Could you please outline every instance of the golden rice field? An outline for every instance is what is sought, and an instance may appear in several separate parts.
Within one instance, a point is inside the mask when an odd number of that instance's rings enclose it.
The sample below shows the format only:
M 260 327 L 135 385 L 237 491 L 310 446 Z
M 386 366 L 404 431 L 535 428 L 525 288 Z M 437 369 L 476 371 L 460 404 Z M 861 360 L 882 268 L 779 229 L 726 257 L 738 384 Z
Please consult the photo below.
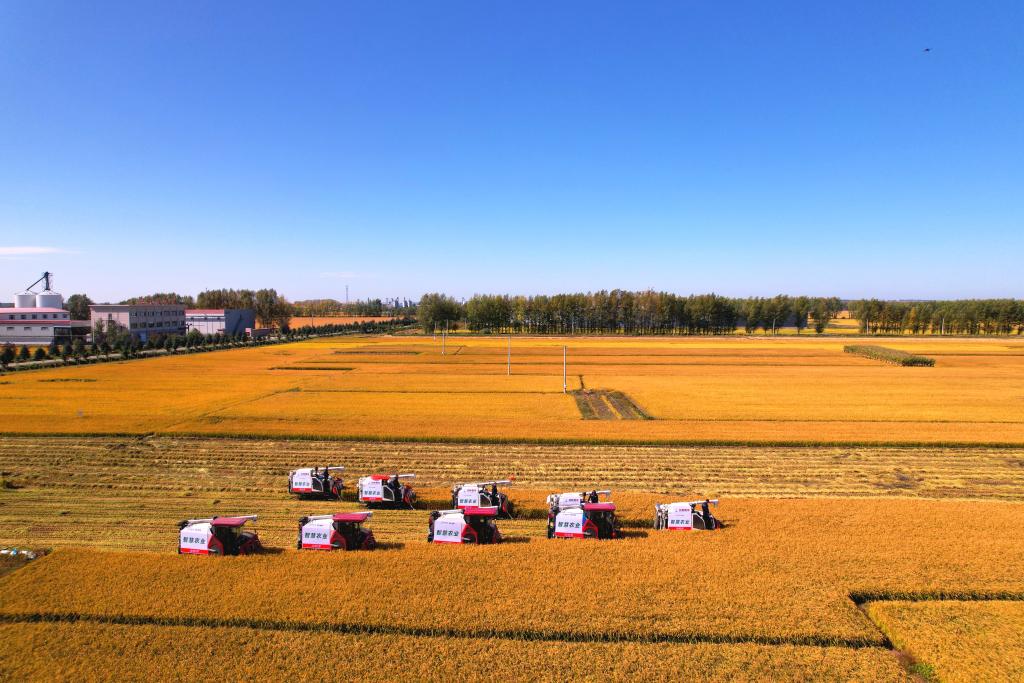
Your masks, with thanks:
M 919 602 L 897 601 L 868 604 L 867 611 L 900 649 L 911 654 L 921 662 L 920 670 L 943 681 L 1024 680 L 1024 602 L 1017 601 L 988 600 L 984 601 L 927 601 Z
M 515 338 L 512 342 L 512 375 L 507 375 L 506 339 L 459 336 L 442 345 L 430 337 L 336 337 L 277 346 L 9 374 L 0 379 L 0 433 L 37 433 L 266 435 L 309 438 L 608 443 L 893 444 L 1024 444 L 1024 339 L 892 339 L 883 343 L 938 360 L 933 368 L 895 367 L 842 352 L 843 340 L 806 336 L 798 338 Z M 622 391 L 652 420 L 583 420 L 574 398 L 562 392 L 562 345 L 568 346 L 567 387 Z
M 0 575 L 0 670 L 8 680 L 184 679 L 223 670 L 240 679 L 452 680 L 491 677 L 524 680 L 1019 680 L 1024 667 L 1024 339 L 887 339 L 879 343 L 937 359 L 933 368 L 901 368 L 842 353 L 843 340 L 817 337 L 698 339 L 512 339 L 512 376 L 506 376 L 507 339 L 455 335 L 442 348 L 430 337 L 355 337 L 0 376 L 0 545 L 55 549 L 51 555 Z M 344 465 L 349 492 L 358 475 L 395 470 L 414 472 L 422 509 L 376 512 L 370 523 L 383 547 L 375 553 L 308 553 L 294 550 L 298 516 L 359 508 L 350 496 L 336 503 L 295 499 L 286 493 L 287 472 L 297 466 Z M 427 510 L 446 507 L 452 482 L 506 477 L 520 516 L 498 524 L 509 542 L 499 546 L 442 548 L 426 544 Z M 544 496 L 552 491 L 612 488 L 628 536 L 619 542 L 565 542 L 545 538 Z M 255 512 L 267 555 L 239 558 L 178 557 L 176 521 L 185 517 Z M 654 502 L 719 497 L 724 531 L 675 534 L 651 529 Z M 649 419 L 623 419 L 611 402 L 597 419 L 584 419 L 574 396 L 562 393 L 562 344 L 568 346 L 568 388 L 626 395 Z

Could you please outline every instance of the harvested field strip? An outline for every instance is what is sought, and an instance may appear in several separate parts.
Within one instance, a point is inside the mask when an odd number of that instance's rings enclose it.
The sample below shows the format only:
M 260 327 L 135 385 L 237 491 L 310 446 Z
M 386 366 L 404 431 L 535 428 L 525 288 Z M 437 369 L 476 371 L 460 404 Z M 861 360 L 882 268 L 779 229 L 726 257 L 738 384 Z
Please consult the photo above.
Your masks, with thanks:
M 468 680 L 586 680 L 597 671 L 604 680 L 638 679 L 662 682 L 712 678 L 762 680 L 782 674 L 797 681 L 813 679 L 891 681 L 909 680 L 890 653 L 877 647 L 865 649 L 709 644 L 576 643 L 567 648 L 564 643 L 471 638 L 432 639 L 427 637 L 275 631 L 221 627 L 133 626 L 81 622 L 73 623 L 10 623 L 0 625 L 0 668 L 15 680 L 135 680 L 147 672 L 179 680 L 194 679 L 196 671 L 212 671 L 223 665 L 223 651 L 236 654 L 231 673 L 241 680 L 308 680 L 311 675 L 309 652 L 338 653 L 359 652 L 359 657 L 340 657 L 330 663 L 330 677 L 339 680 L 380 681 L 380 668 L 367 663 L 400 661 L 405 679 L 440 681 Z M 202 642 L 217 642 L 218 649 L 194 646 Z
M 572 392 L 583 419 L 592 420 L 617 420 L 652 419 L 622 392 L 617 391 L 585 389 Z

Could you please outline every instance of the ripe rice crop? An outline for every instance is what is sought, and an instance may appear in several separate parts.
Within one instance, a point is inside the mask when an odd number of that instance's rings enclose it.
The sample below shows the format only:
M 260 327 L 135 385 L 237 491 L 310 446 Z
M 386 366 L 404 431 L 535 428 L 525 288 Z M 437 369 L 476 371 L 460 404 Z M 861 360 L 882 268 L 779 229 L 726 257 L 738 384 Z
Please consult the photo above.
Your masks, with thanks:
M 895 601 L 872 603 L 867 606 L 868 612 L 897 646 L 918 660 L 916 671 L 941 681 L 1024 680 L 1024 601 L 929 601 L 917 602 Z
M 302 632 L 230 627 L 203 628 L 176 626 L 124 625 L 80 622 L 76 623 L 20 623 L 0 625 L 0 668 L 13 680 L 36 681 L 71 680 L 192 679 L 197 673 L 229 669 L 233 678 L 241 680 L 300 680 L 325 679 L 379 682 L 383 676 L 421 681 L 486 680 L 618 680 L 672 681 L 717 678 L 741 681 L 771 678 L 891 681 L 910 680 L 895 658 L 885 649 L 714 643 L 572 643 L 481 638 Z
M 323 338 L 291 344 L 8 374 L 0 385 L 0 433 L 273 435 L 302 438 L 523 441 L 594 443 L 1024 444 L 1024 342 L 980 339 L 893 339 L 886 348 L 941 359 L 928 373 L 895 373 L 871 360 L 845 352 L 840 341 L 817 337 L 693 339 L 689 338 L 514 338 L 512 348 L 512 376 L 508 376 L 506 339 L 462 335 L 441 354 L 440 344 L 428 336 Z M 627 394 L 651 420 L 584 420 L 570 395 L 562 393 L 562 345 L 569 346 L 568 390 L 593 389 Z
M 884 646 L 884 637 L 851 600 L 851 594 L 896 598 L 905 593 L 1024 596 L 1024 556 L 1019 551 L 1019 530 L 1024 520 L 1024 504 L 890 500 L 885 502 L 812 500 L 775 501 L 735 500 L 718 511 L 729 527 L 714 533 L 677 533 L 634 530 L 631 538 L 613 542 L 572 542 L 543 539 L 480 547 L 439 547 L 412 540 L 399 549 L 365 553 L 315 554 L 289 550 L 277 555 L 210 559 L 164 554 L 59 550 L 0 580 L 0 613 L 10 618 L 35 614 L 84 615 L 146 623 L 168 618 L 182 625 L 290 625 L 303 628 L 358 629 L 380 632 L 397 628 L 399 633 L 565 640 L 710 641 L 859 646 Z M 962 512 L 985 521 L 985 535 L 947 522 Z M 485 608 L 485 617 L 467 619 L 466 595 Z M 169 524 L 151 531 L 174 537 L 177 528 Z M 235 586 L 245 599 L 232 590 L 204 590 L 210 586 Z
M 908 353 L 900 350 L 874 345 L 848 345 L 844 347 L 844 352 L 858 355 L 902 366 L 926 366 L 931 367 L 935 365 L 935 359 Z

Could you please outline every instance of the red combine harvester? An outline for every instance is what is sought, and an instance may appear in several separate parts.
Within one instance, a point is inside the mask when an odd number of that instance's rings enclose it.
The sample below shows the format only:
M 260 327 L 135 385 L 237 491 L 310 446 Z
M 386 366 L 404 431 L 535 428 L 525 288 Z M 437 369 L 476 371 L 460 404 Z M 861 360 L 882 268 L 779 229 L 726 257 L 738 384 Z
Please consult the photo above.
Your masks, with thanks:
M 242 528 L 248 521 L 257 521 L 257 515 L 249 515 L 234 517 L 215 517 L 203 519 L 192 519 L 179 522 L 179 554 L 212 555 L 246 555 L 256 553 L 263 548 L 256 531 L 243 532 Z
M 343 466 L 326 466 L 322 468 L 302 468 L 294 470 L 289 473 L 289 493 L 298 495 L 302 497 L 313 497 L 338 500 L 342 497 L 343 482 L 340 476 L 332 476 L 331 472 L 344 470 Z
M 680 502 L 665 504 L 655 504 L 656 513 L 654 527 L 657 530 L 714 530 L 721 527 L 720 522 L 710 513 L 709 505 L 718 505 L 718 500 L 705 499 L 691 502 Z M 697 506 L 701 507 L 698 511 Z
M 317 515 L 302 517 L 299 521 L 299 527 L 297 548 L 301 550 L 372 550 L 376 548 L 376 542 L 372 531 L 361 526 L 374 514 L 369 511 L 360 512 Z
M 493 481 L 459 484 L 452 485 L 452 506 L 459 509 L 473 508 L 498 507 L 498 517 L 509 519 L 513 518 L 513 504 L 503 492 L 498 491 L 498 486 L 511 484 L 512 480 L 497 480 Z
M 485 544 L 500 543 L 502 539 L 501 533 L 497 528 L 494 520 L 498 515 L 498 509 L 494 507 L 469 507 L 460 509 L 430 512 L 428 542 L 452 544 Z
M 599 502 L 599 495 L 610 495 L 610 490 L 594 491 L 589 492 L 555 494 L 549 495 L 547 501 L 549 506 L 547 538 L 584 538 L 607 539 L 621 538 L 622 534 L 620 524 L 616 516 L 616 505 L 611 502 Z
M 401 480 L 414 478 L 416 474 L 378 474 L 361 477 L 357 482 L 358 501 L 372 507 L 385 507 L 414 509 L 416 495 L 411 486 L 403 484 Z

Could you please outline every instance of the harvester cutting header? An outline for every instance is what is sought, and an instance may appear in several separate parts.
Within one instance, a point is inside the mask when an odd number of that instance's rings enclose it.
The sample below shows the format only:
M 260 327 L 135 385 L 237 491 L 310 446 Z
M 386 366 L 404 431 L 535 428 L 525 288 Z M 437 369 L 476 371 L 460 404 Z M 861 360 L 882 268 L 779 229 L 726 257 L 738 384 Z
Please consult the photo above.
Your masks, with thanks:
M 498 486 L 513 484 L 513 480 L 496 480 L 494 481 L 457 484 L 452 486 L 452 506 L 459 509 L 496 507 L 500 518 L 512 519 L 513 514 L 513 504 L 505 493 L 499 491 Z

